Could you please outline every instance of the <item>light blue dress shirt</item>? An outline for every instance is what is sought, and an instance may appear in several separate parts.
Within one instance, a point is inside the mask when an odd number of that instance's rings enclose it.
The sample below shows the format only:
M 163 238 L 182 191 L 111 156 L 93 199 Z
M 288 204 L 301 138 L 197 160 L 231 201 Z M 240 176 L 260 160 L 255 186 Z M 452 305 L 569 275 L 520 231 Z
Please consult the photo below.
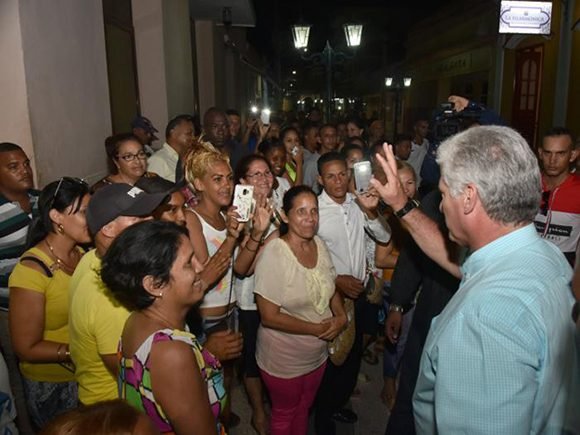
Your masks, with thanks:
M 434 319 L 425 345 L 413 401 L 417 434 L 476 434 L 505 435 L 532 434 L 580 434 L 580 385 L 576 336 L 577 332 L 571 318 L 573 299 L 570 288 L 572 271 L 564 257 L 556 247 L 538 236 L 532 224 L 510 233 L 475 251 L 462 266 L 463 278 L 460 288 L 440 315 Z

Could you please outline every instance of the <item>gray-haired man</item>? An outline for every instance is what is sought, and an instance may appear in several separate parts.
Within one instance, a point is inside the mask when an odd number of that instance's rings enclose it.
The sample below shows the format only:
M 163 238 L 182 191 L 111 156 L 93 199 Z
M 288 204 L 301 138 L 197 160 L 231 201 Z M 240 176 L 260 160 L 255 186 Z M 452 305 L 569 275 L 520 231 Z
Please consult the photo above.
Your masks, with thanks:
M 475 127 L 450 138 L 439 147 L 437 159 L 442 175 L 439 187 L 443 197 L 441 207 L 452 239 L 470 249 L 471 254 L 460 269 L 448 259 L 442 236 L 434 222 L 408 202 L 396 177 L 396 166 L 391 147 L 385 147 L 386 159 L 378 156 L 389 181 L 384 185 L 373 181 L 383 200 L 392 206 L 397 216 L 407 224 L 412 235 L 423 250 L 446 269 L 462 277 L 460 288 L 440 315 L 434 320 L 425 345 L 413 402 L 417 433 L 521 434 L 540 433 L 579 433 L 580 415 L 577 411 L 580 388 L 574 323 L 570 319 L 573 301 L 569 285 L 572 273 L 564 257 L 557 248 L 539 237 L 532 223 L 540 198 L 540 171 L 536 159 L 526 141 L 515 131 L 506 127 Z

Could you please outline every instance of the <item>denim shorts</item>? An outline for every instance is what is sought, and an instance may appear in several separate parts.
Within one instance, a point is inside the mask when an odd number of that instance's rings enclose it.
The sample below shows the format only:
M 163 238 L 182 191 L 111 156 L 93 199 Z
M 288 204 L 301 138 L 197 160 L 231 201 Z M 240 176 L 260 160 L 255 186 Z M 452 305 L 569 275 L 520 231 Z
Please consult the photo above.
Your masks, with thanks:
M 28 411 L 33 424 L 39 429 L 41 428 L 58 415 L 63 413 L 78 406 L 78 388 L 76 382 L 63 382 L 59 383 L 53 382 L 43 382 L 35 381 L 22 377 L 25 395 L 26 395 Z

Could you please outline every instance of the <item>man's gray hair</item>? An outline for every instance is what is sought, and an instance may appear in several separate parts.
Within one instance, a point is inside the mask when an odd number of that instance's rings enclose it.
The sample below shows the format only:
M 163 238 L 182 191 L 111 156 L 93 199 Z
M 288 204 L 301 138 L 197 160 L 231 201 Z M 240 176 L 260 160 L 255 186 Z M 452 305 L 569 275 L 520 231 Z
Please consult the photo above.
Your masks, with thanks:
M 520 224 L 532 221 L 538 211 L 541 194 L 541 177 L 537 159 L 525 139 L 517 132 L 511 128 L 498 126 L 477 126 L 453 136 L 442 143 L 439 147 L 437 161 L 441 167 L 442 179 L 447 184 L 451 196 L 455 197 L 461 194 L 467 185 L 471 183 L 477 186 L 479 197 L 488 216 L 495 221 L 507 224 Z

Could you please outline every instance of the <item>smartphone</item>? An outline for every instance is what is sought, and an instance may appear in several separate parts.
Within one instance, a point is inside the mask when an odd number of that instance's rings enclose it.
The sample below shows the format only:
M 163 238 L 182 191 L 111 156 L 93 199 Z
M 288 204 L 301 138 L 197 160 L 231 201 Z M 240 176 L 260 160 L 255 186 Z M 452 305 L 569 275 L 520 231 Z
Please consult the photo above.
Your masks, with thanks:
M 243 185 L 239 184 L 235 186 L 233 205 L 237 207 L 236 212 L 238 213 L 240 222 L 247 222 L 250 218 L 252 210 L 253 198 L 254 186 L 248 185 Z
M 271 112 L 270 109 L 263 109 L 261 112 L 261 120 L 264 125 L 269 125 L 270 123 L 270 116 Z
M 362 161 L 354 164 L 353 168 L 355 180 L 355 187 L 357 192 L 360 193 L 367 191 L 372 177 L 372 169 L 370 161 Z

